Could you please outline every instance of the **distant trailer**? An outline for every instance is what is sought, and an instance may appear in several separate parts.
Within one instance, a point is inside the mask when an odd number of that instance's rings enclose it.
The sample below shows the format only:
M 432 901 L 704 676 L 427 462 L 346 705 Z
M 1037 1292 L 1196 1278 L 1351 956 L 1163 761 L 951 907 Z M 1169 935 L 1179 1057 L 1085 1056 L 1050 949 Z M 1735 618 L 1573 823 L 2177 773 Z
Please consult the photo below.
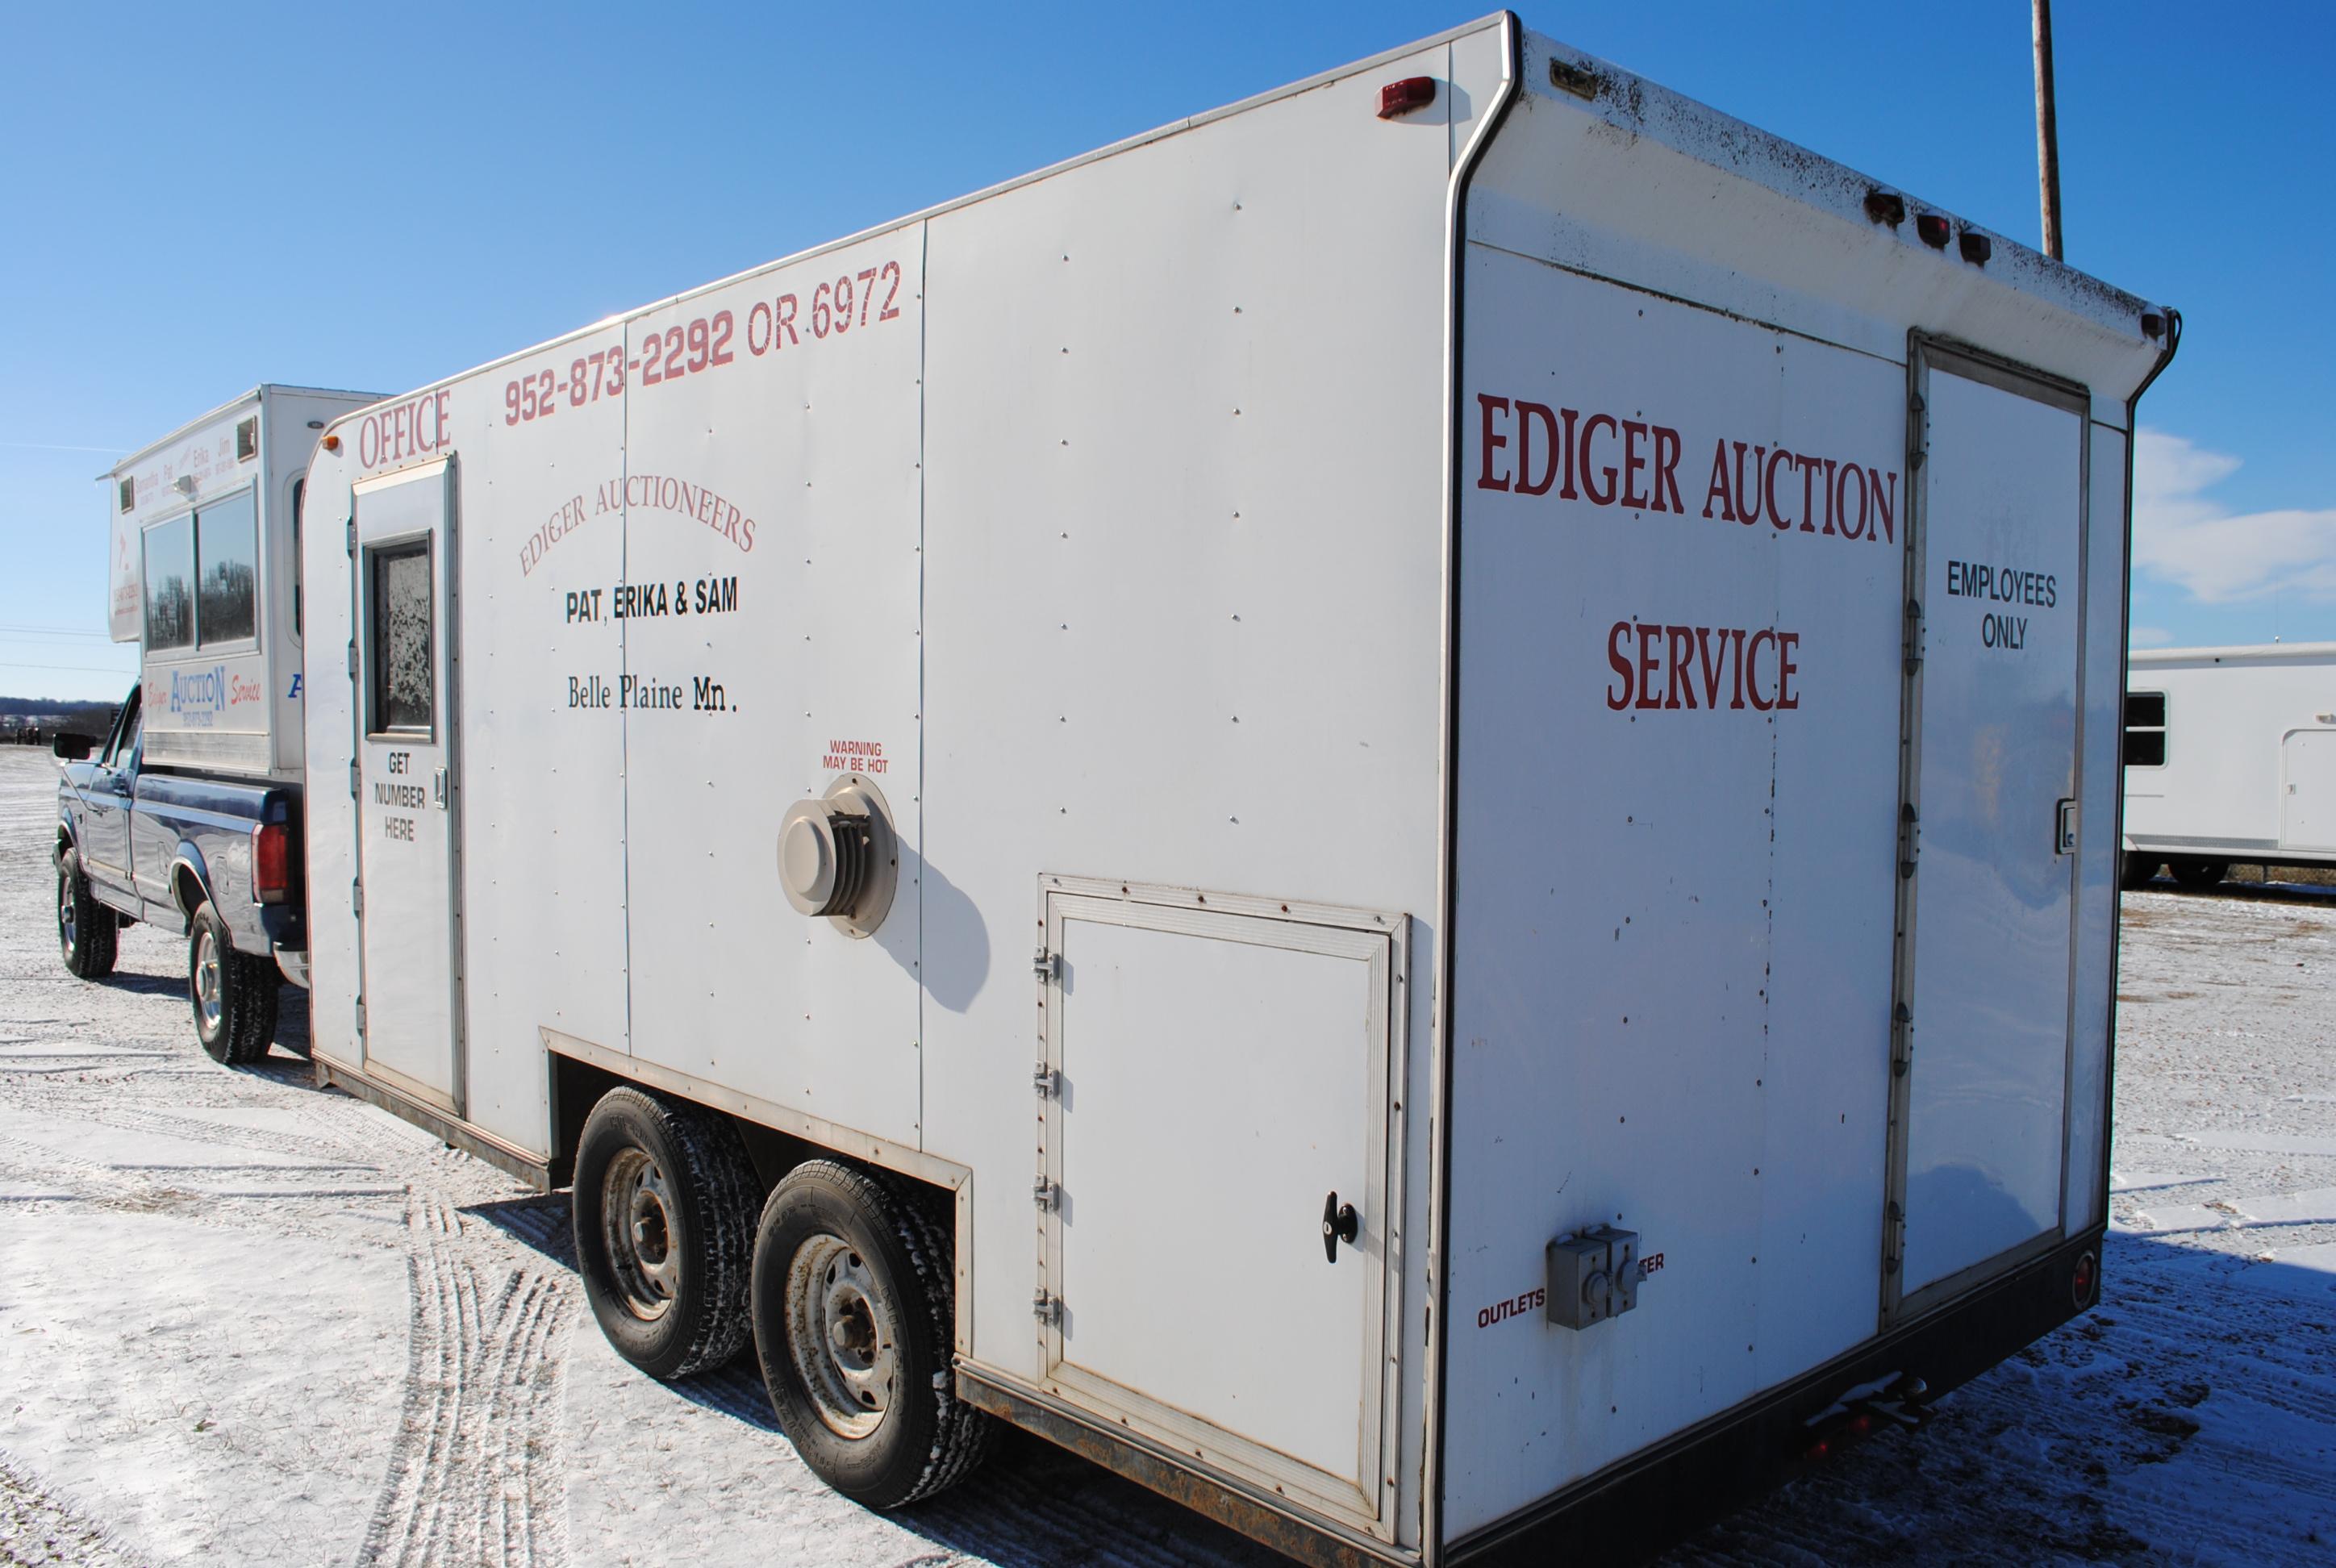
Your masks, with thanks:
M 908 1503 L 966 1475 L 1000 1419 L 1030 1428 L 1316 1563 L 1441 1563 L 1631 1552 L 1866 1429 L 1888 1427 L 2094 1302 L 2104 1232 L 2129 448 L 2135 402 L 2175 351 L 2176 315 L 1522 27 L 1506 14 L 579 330 L 334 423 L 307 490 L 314 1052 L 325 1076 L 540 1183 L 568 1183 L 587 1297 L 618 1351 L 662 1378 L 756 1350 L 783 1429 L 818 1475 L 871 1506 Z M 365 191 L 317 190 L 318 222 L 394 221 Z
M 2336 642 L 2136 651 L 2129 657 L 2124 728 L 2124 874 L 2127 886 L 2146 882 L 2163 865 L 2182 885 L 2204 887 L 2221 881 L 2233 862 L 2336 866 Z

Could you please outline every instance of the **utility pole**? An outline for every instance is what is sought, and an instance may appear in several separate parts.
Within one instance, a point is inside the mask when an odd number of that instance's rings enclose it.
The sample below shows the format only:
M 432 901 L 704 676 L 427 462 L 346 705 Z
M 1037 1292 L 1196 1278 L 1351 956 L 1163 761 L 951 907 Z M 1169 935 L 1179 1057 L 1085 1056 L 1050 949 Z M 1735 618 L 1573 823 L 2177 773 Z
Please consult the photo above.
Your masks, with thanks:
M 2043 250 L 2052 259 L 2064 260 L 2050 14 L 2050 0 L 2032 0 L 2034 66 Z

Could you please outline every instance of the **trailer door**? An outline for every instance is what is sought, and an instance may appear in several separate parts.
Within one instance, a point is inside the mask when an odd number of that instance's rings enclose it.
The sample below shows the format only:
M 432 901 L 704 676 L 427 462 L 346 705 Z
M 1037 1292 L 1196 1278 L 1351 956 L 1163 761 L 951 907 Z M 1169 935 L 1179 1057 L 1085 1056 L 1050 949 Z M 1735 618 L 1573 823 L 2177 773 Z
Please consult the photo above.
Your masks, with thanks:
M 1910 736 L 1902 885 L 1890 1232 L 1885 1236 L 1883 1318 L 1908 1316 L 2047 1245 L 2060 1234 L 2071 1017 L 2079 714 L 2086 405 L 2082 392 L 1923 343 L 1913 356 L 1913 412 L 1921 451 L 1919 522 L 1909 568 L 1910 617 L 1917 631 L 1907 689 Z
M 362 937 L 358 1021 L 365 1071 L 410 1094 L 460 1115 L 462 1105 L 454 780 L 453 463 L 450 458 L 355 486 L 354 532 L 356 645 L 354 661 L 359 883 L 356 893 Z
M 1323 911 L 1183 891 L 1182 905 L 1143 901 L 1116 883 L 1079 894 L 1070 879 L 1051 879 L 1046 902 L 1040 1171 L 1042 1388 L 1106 1421 L 1237 1475 L 1268 1477 L 1282 1497 L 1383 1537 L 1393 1530 L 1394 1485 L 1385 1461 L 1392 1438 L 1387 1334 L 1400 1247 L 1387 1221 L 1401 1212 L 1400 1183 L 1389 1168 L 1390 1081 L 1400 1081 L 1394 995 L 1400 971 L 1402 916 Z

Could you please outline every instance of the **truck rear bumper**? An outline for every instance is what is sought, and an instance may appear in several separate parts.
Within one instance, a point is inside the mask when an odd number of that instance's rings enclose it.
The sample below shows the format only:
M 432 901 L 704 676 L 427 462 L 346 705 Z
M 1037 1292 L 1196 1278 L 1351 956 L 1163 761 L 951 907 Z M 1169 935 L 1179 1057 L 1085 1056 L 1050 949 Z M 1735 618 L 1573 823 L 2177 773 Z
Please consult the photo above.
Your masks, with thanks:
M 307 950 L 277 947 L 273 950 L 275 961 L 285 980 L 305 990 L 309 987 L 309 964 Z

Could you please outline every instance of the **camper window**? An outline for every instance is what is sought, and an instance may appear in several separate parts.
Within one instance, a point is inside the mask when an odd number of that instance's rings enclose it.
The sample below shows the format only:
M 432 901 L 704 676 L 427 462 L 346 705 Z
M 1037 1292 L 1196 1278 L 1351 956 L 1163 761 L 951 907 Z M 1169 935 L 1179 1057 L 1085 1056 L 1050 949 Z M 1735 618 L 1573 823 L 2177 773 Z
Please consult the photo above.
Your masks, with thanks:
M 192 647 L 195 634 L 193 517 L 189 513 L 152 526 L 144 531 L 145 644 L 150 652 Z
M 429 542 L 423 540 L 369 551 L 371 586 L 369 638 L 371 732 L 431 731 L 433 724 L 432 569 Z
M 2129 767 L 2156 767 L 2165 765 L 2166 754 L 2166 693 L 2136 691 L 2127 693 L 2124 728 L 2124 764 Z
M 247 490 L 219 505 L 203 509 L 196 517 L 196 553 L 200 573 L 197 624 L 200 644 L 210 646 L 254 639 L 257 630 L 256 492 Z

